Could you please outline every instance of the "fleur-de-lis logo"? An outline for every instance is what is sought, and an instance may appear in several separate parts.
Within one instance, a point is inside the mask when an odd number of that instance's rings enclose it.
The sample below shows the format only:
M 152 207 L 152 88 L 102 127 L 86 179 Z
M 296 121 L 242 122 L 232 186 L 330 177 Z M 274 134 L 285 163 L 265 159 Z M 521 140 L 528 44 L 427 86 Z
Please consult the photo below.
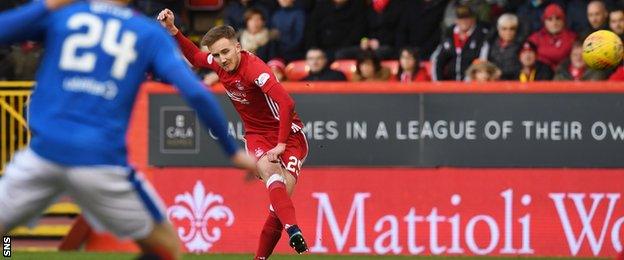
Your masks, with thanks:
M 212 220 L 216 221 L 225 220 L 225 226 L 231 226 L 234 221 L 234 215 L 229 207 L 223 205 L 223 196 L 209 192 L 206 194 L 203 183 L 198 180 L 193 189 L 193 194 L 187 192 L 175 196 L 174 205 L 168 208 L 167 215 L 171 220 L 185 220 L 189 222 L 187 227 L 178 226 L 177 231 L 178 235 L 188 250 L 197 253 L 208 252 L 215 242 L 221 238 L 221 228 L 217 227 L 208 227 L 208 221 Z

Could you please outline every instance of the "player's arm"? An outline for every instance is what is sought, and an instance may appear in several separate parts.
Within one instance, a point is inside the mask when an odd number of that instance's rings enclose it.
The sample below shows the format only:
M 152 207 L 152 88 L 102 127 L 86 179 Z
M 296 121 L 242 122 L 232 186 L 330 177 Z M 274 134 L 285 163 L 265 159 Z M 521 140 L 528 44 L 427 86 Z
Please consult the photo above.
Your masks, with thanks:
M 254 173 L 256 172 L 255 161 L 239 148 L 234 139 L 228 135 L 227 122 L 223 112 L 220 107 L 216 99 L 202 84 L 199 79 L 190 69 L 182 59 L 173 42 L 163 31 L 152 46 L 152 53 L 151 62 L 154 73 L 159 77 L 177 87 L 185 101 L 196 111 L 201 122 L 216 136 L 221 147 L 229 157 L 234 165 Z
M 291 130 L 291 126 L 294 115 L 294 110 L 295 106 L 294 101 L 281 85 L 282 84 L 277 83 L 266 93 L 272 100 L 276 102 L 279 108 L 279 116 L 280 122 L 279 126 L 278 143 L 283 143 L 285 144 L 289 136 Z
M 207 52 L 202 52 L 192 41 L 187 38 L 179 31 L 174 35 L 174 38 L 177 42 L 184 55 L 191 64 L 196 67 L 214 69 L 208 61 L 208 56 L 211 55 Z
M 25 40 L 24 36 L 27 35 L 33 36 L 30 33 L 26 34 L 23 32 L 41 31 L 39 30 L 33 30 L 33 26 L 41 26 L 40 21 L 51 11 L 73 2 L 73 0 L 48 0 L 44 1 L 34 1 L 30 3 L 11 10 L 0 13 L 0 24 L 4 26 L 0 32 L 0 44 L 9 44 Z
M 262 62 L 255 64 L 259 69 L 256 77 L 254 74 L 254 83 L 274 101 L 279 109 L 279 119 L 278 142 L 277 146 L 266 153 L 268 161 L 279 162 L 278 156 L 283 153 L 286 147 L 286 143 L 291 131 L 291 127 L 294 115 L 295 104 L 294 101 L 286 91 L 283 86 L 279 83 L 269 68 Z
M 159 14 L 157 18 L 160 22 L 163 27 L 174 37 L 187 60 L 195 67 L 208 68 L 215 70 L 216 68 L 207 62 L 207 58 L 208 60 L 209 53 L 203 52 L 191 41 L 182 34 L 178 28 L 174 24 L 175 17 L 172 11 L 168 9 L 163 9 Z

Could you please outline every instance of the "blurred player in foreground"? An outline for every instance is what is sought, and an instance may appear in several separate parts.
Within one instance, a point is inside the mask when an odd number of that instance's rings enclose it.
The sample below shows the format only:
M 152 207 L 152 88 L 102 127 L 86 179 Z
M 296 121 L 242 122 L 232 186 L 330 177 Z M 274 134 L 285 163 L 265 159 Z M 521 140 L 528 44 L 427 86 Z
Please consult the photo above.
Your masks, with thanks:
M 308 152 L 307 141 L 302 131 L 302 123 L 294 109 L 294 102 L 273 74 L 271 70 L 261 59 L 246 51 L 242 50 L 233 28 L 229 26 L 219 26 L 211 29 L 203 38 L 202 45 L 207 46 L 210 53 L 202 52 L 174 26 L 174 13 L 165 8 L 158 16 L 161 23 L 177 41 L 187 59 L 196 67 L 209 68 L 217 73 L 226 90 L 227 95 L 240 115 L 245 127 L 245 139 L 248 152 L 258 157 L 257 167 L 260 177 L 266 185 L 271 204 L 268 217 L 264 225 L 255 259 L 265 259 L 269 257 L 281 236 L 282 229 L 285 229 L 289 237 L 289 243 L 299 254 L 308 250 L 302 234 L 297 224 L 294 207 L 290 197 L 292 193 L 303 162 Z
M 125 136 L 130 115 L 139 86 L 144 81 L 146 72 L 153 72 L 156 76 L 174 84 L 188 103 L 197 111 L 200 119 L 219 139 L 220 145 L 236 166 L 255 172 L 255 161 L 237 146 L 234 140 L 228 136 L 225 118 L 215 99 L 204 87 L 185 63 L 172 39 L 158 23 L 139 14 L 126 7 L 126 1 L 86 1 L 60 8 L 71 0 L 47 0 L 34 2 L 0 14 L 0 44 L 8 44 L 28 39 L 44 41 L 46 50 L 37 75 L 37 84 L 30 101 L 29 122 L 33 137 L 28 148 L 17 153 L 8 166 L 5 174 L 0 180 L 0 234 L 4 233 L 38 215 L 65 191 L 80 205 L 87 220 L 95 229 L 106 229 L 121 237 L 130 237 L 138 243 L 146 259 L 176 259 L 180 257 L 179 244 L 171 224 L 166 220 L 162 202 L 148 182 L 128 164 Z

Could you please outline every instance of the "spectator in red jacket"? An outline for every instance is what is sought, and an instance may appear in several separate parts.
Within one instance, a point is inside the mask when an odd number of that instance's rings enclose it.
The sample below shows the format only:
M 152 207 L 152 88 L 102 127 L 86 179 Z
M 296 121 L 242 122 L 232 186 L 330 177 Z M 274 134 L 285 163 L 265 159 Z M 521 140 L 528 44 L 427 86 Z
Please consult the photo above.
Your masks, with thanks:
M 620 65 L 611 76 L 610 76 L 608 81 L 624 81 L 624 66 Z M 624 260 L 624 258 L 621 259 Z
M 400 52 L 399 64 L 399 68 L 395 79 L 403 83 L 416 82 L 431 81 L 431 79 L 425 68 L 421 66 L 419 58 L 419 53 L 418 49 L 414 48 L 403 48 Z
M 556 68 L 563 60 L 567 58 L 577 37 L 576 33 L 573 32 L 565 27 L 565 15 L 563 10 L 558 4 L 550 4 L 546 8 L 542 17 L 544 27 L 530 36 L 528 40 L 537 46 L 537 59 L 547 65 L 552 69 Z

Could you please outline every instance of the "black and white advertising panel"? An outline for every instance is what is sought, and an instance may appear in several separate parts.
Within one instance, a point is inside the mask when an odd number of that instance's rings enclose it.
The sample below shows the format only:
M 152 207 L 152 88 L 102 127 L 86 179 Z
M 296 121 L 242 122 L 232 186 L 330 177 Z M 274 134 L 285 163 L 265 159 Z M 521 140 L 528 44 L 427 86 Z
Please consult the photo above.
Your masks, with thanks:
M 311 148 L 305 166 L 354 166 L 377 167 L 397 166 L 418 167 L 454 166 L 467 167 L 624 167 L 624 95 L 618 94 L 412 94 L 293 94 L 297 110 L 305 125 L 304 130 Z M 151 94 L 149 100 L 149 164 L 156 166 L 224 166 L 229 165 L 211 134 L 202 127 L 193 112 L 187 108 L 179 96 L 171 94 Z M 243 143 L 243 126 L 232 106 L 225 96 L 221 96 L 220 101 L 228 116 L 230 133 Z

